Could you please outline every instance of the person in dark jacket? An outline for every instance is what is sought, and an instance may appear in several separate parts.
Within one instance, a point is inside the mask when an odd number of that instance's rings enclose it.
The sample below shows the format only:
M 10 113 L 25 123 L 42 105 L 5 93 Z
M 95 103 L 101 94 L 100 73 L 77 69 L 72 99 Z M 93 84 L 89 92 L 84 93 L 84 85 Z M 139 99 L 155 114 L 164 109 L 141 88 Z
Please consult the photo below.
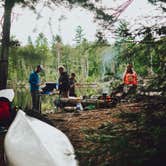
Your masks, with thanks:
M 43 67 L 40 65 L 39 64 L 36 68 L 36 70 L 31 73 L 29 77 L 30 89 L 32 100 L 32 109 L 35 111 L 40 112 L 40 101 L 39 88 L 41 84 L 40 81 L 40 76 L 37 74 L 43 70 Z
M 76 82 L 75 75 L 76 77 L 75 73 L 71 73 L 71 75 L 69 79 L 70 88 L 69 91 L 69 96 L 74 97 L 76 97 L 75 89 L 75 85 L 77 81 Z
M 61 66 L 58 68 L 60 76 L 59 75 L 58 85 L 59 83 L 58 87 L 60 95 L 60 97 L 68 98 L 69 96 L 69 86 L 70 88 L 69 82 L 69 78 L 68 73 L 64 71 L 64 67 L 62 66 Z

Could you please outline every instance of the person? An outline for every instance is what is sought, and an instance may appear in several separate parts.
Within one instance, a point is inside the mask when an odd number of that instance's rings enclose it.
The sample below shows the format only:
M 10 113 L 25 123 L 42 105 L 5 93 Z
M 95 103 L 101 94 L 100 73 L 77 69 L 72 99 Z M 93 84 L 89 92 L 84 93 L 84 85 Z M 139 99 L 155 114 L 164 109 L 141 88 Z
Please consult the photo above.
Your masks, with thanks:
M 134 72 L 132 64 L 130 64 L 128 65 L 123 77 L 124 88 L 124 92 L 127 93 L 135 93 L 136 91 L 137 86 L 138 82 L 137 79 L 137 75 L 135 71 Z
M 58 88 L 60 96 L 60 97 L 67 98 L 69 97 L 69 86 L 70 88 L 69 82 L 69 78 L 68 73 L 64 71 L 64 67 L 62 66 L 61 65 L 58 69 L 59 71 L 60 77 L 59 75 L 58 84 Z
M 69 79 L 70 88 L 69 91 L 69 96 L 74 97 L 76 97 L 75 88 L 75 84 L 76 82 L 75 75 L 76 77 L 75 73 L 71 73 L 71 75 Z
M 39 89 L 41 84 L 40 81 L 40 76 L 37 74 L 40 73 L 43 69 L 42 65 L 37 65 L 36 69 L 34 69 L 36 70 L 32 72 L 29 77 L 30 89 L 32 100 L 32 109 L 35 111 L 40 112 L 40 94 Z

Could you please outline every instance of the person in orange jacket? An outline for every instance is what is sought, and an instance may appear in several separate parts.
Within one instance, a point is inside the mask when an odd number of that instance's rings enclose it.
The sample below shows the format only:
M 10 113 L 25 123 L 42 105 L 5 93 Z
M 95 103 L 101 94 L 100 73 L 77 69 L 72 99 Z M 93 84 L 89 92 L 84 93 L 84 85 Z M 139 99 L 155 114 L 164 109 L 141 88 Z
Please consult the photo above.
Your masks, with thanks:
M 133 69 L 133 66 L 130 64 L 128 65 L 123 77 L 124 88 L 124 92 L 127 93 L 131 92 L 135 92 L 137 87 L 138 82 L 137 78 L 137 74 L 136 73 Z

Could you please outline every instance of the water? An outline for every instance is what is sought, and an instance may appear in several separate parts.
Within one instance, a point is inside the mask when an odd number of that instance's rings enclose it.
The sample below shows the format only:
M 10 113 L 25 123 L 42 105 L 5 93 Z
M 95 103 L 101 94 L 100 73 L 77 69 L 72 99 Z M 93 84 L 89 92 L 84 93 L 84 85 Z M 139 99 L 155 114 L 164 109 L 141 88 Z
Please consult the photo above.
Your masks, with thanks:
M 24 110 L 31 109 L 32 107 L 31 95 L 29 89 L 23 88 L 14 88 L 15 95 L 13 103 L 14 106 L 18 106 L 22 108 Z M 56 95 L 52 96 L 48 95 L 43 95 L 41 98 L 41 111 L 43 112 L 47 110 L 51 110 L 54 109 L 55 105 L 54 107 L 54 100 L 55 100 L 57 96 Z
M 15 90 L 14 88 L 15 95 L 13 104 L 16 106 L 18 106 L 22 108 L 23 109 L 30 109 L 32 104 L 31 99 L 30 91 L 28 89 L 24 88 L 16 88 Z
M 28 85 L 27 87 L 21 86 L 23 87 L 13 87 L 15 95 L 13 103 L 14 106 L 16 106 L 20 107 L 24 110 L 31 109 L 32 107 L 32 105 L 31 96 Z M 54 101 L 59 98 L 58 94 L 54 94 L 56 95 L 42 95 L 41 100 L 41 110 L 42 112 L 49 111 L 56 111 L 55 108 Z M 81 96 L 95 95 L 97 92 L 97 88 L 92 88 L 91 86 L 89 87 L 76 87 L 76 90 L 77 96 L 83 95 Z

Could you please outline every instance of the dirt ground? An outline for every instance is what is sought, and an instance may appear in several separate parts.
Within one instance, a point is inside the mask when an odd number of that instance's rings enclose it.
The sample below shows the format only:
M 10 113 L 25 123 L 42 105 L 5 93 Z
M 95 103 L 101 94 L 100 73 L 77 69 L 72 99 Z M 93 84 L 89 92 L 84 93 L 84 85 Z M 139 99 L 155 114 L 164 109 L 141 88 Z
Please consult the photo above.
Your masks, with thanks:
M 117 112 L 125 110 L 132 111 L 130 112 L 140 111 L 141 105 L 141 103 L 134 102 L 136 103 L 122 103 L 113 108 L 84 111 L 80 111 L 79 113 L 60 113 L 62 112 L 46 114 L 48 115 L 45 116 L 52 122 L 54 126 L 64 132 L 69 138 L 74 147 L 75 150 L 78 150 L 85 145 L 84 135 L 83 133 L 83 129 L 96 128 L 97 128 L 102 124 L 108 122 L 116 123 L 119 120 L 113 117 Z M 5 166 L 3 160 L 3 145 L 4 135 L 0 135 L 0 166 Z
M 117 119 L 112 116 L 123 109 L 128 109 L 132 111 L 138 111 L 138 104 L 136 103 L 132 103 L 134 104 L 122 104 L 116 107 L 117 108 L 102 109 L 85 111 L 81 111 L 78 113 L 64 113 L 48 114 L 49 119 L 53 122 L 54 126 L 64 132 L 69 138 L 75 148 L 80 147 L 84 142 L 83 129 L 93 128 L 97 128 L 102 124 L 110 121 L 113 123 L 117 121 Z
M 79 113 L 62 113 L 50 114 L 48 115 L 49 119 L 53 122 L 54 126 L 62 131 L 67 135 L 75 149 L 77 151 L 81 150 L 85 145 L 86 147 L 87 142 L 85 142 L 85 137 L 83 131 L 85 129 L 95 128 L 96 129 L 98 128 L 103 124 L 108 122 L 115 123 L 120 120 L 114 117 L 120 111 L 126 110 L 130 112 L 136 112 L 140 111 L 141 104 L 139 103 L 123 103 L 119 105 L 118 105 L 114 108 L 104 109 L 92 110 L 86 111 L 82 111 Z M 81 160 L 86 160 L 83 158 L 81 158 Z M 80 161 L 80 165 L 81 165 L 82 161 Z M 92 146 L 94 145 L 89 145 Z

